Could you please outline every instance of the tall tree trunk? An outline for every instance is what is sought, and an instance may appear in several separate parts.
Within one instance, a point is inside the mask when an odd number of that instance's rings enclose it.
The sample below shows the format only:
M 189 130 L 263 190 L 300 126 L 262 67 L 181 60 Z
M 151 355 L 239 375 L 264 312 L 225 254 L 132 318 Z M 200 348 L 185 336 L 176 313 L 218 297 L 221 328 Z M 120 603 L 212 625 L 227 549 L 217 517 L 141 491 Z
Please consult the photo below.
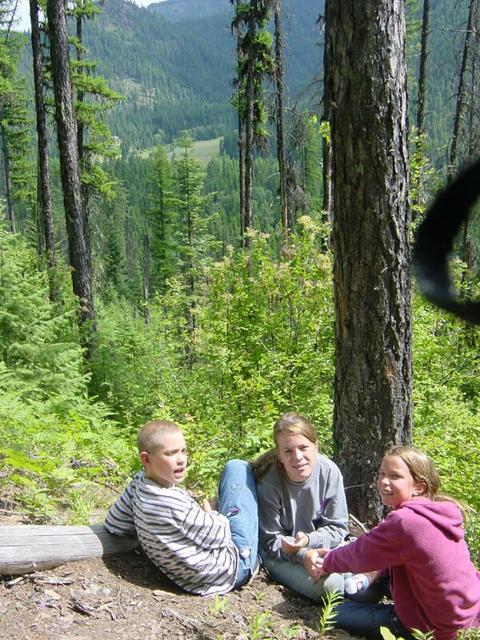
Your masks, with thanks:
M 144 320 L 146 325 L 150 325 L 150 314 L 149 310 L 150 294 L 150 253 L 149 236 L 146 232 L 143 239 L 143 288 L 144 310 Z
M 425 132 L 426 81 L 427 73 L 428 48 L 430 16 L 430 0 L 424 0 L 423 5 L 422 30 L 421 33 L 421 47 L 418 82 L 418 91 L 416 129 L 417 129 L 414 144 L 414 161 L 420 169 L 412 175 L 411 205 L 412 215 L 412 219 L 415 220 L 418 212 L 423 211 L 425 204 L 425 200 L 424 177 L 422 169 L 426 165 Z
M 6 203 L 6 219 L 11 233 L 16 233 L 16 228 L 15 213 L 13 205 L 10 166 L 10 158 L 8 145 L 8 141 L 5 129 L 4 124 L 0 125 L 1 130 L 2 146 L 4 166 L 5 191 Z
M 288 236 L 292 230 L 289 224 L 289 218 L 287 204 L 286 163 L 285 138 L 285 93 L 284 70 L 283 54 L 284 42 L 281 18 L 281 0 L 275 0 L 274 9 L 275 37 L 275 72 L 276 94 L 276 119 L 277 141 L 277 159 L 279 171 L 280 218 L 285 235 Z
M 253 176 L 254 170 L 253 166 L 254 162 L 254 118 L 255 84 L 255 57 L 251 46 L 250 45 L 246 54 L 248 58 L 246 76 L 246 99 L 247 103 L 246 110 L 245 139 L 245 226 L 246 230 L 253 228 Z M 248 24 L 248 41 L 252 46 L 256 35 L 256 0 L 250 0 L 250 12 Z M 245 247 L 250 245 L 249 236 L 247 235 L 244 240 Z
M 416 124 L 417 128 L 417 136 L 423 136 L 425 129 L 424 123 L 425 117 L 426 91 L 426 77 L 428 53 L 428 47 L 430 15 L 430 0 L 424 0 L 423 5 L 422 31 L 421 34 L 421 48 L 418 83 L 418 101 L 417 120 Z
M 40 226 L 45 244 L 49 286 L 49 296 L 51 301 L 56 301 L 58 297 L 58 288 L 56 282 L 56 262 L 55 239 L 49 171 L 47 126 L 44 96 L 44 81 L 43 64 L 41 50 L 39 18 L 38 13 L 39 9 L 37 0 L 30 0 L 31 35 L 36 114 L 38 160 L 38 195 Z
M 85 124 L 81 119 L 77 119 L 77 142 L 79 166 L 81 172 L 84 166 L 85 160 Z M 90 241 L 89 210 L 89 202 L 90 194 L 88 186 L 81 182 L 81 188 L 82 202 L 85 221 L 85 226 L 87 233 L 87 239 L 89 246 L 89 255 L 91 255 Z M 79 46 L 76 47 L 76 58 L 80 69 L 83 58 L 83 25 L 84 17 L 79 10 L 76 19 L 76 35 Z M 77 88 L 76 95 L 77 104 L 81 105 L 85 99 L 85 93 L 81 90 Z M 83 8 L 79 4 L 79 9 Z
M 79 171 L 76 124 L 73 107 L 73 96 L 70 72 L 67 24 L 64 2 L 56 0 L 47 0 L 47 13 L 49 28 L 51 54 L 52 76 L 54 90 L 57 131 L 64 205 L 69 248 L 69 257 L 72 270 L 73 289 L 80 302 L 80 319 L 82 327 L 87 327 L 87 333 L 83 337 L 88 350 L 92 348 L 91 340 L 94 329 L 94 310 L 92 284 L 91 259 L 89 254 L 88 237 L 83 212 Z
M 239 171 L 239 217 L 241 245 L 244 246 L 246 225 L 245 221 L 246 217 L 245 206 L 245 123 L 244 110 L 242 104 L 243 94 L 242 87 L 243 85 L 241 68 L 242 64 L 242 40 L 243 36 L 242 27 L 242 23 L 238 15 L 238 8 L 241 3 L 241 0 L 235 0 L 237 9 L 236 18 L 232 24 L 232 34 L 234 31 L 236 38 L 237 70 L 238 76 L 236 81 L 238 92 L 237 91 L 238 133 Z
M 362 520 L 370 522 L 381 517 L 383 510 L 375 486 L 375 479 L 384 449 L 394 443 L 408 443 L 411 438 L 412 421 L 411 412 L 412 373 L 411 356 L 411 319 L 408 234 L 409 230 L 406 66 L 405 59 L 405 20 L 403 0 L 364 0 L 359 3 L 326 0 L 328 58 L 336 63 L 328 66 L 329 95 L 332 101 L 331 120 L 333 155 L 334 219 L 333 229 L 336 353 L 334 423 L 334 437 L 339 465 L 344 473 L 349 508 Z
M 239 206 L 241 246 L 244 246 L 245 240 L 246 221 L 245 200 L 245 125 L 241 115 L 239 112 L 238 121 L 238 129 L 239 133 L 238 138 L 239 164 Z
M 332 165 L 333 160 L 332 153 L 332 148 L 330 135 L 323 135 L 322 140 L 322 157 L 323 161 L 322 170 L 322 178 L 323 188 L 322 201 L 323 220 L 326 224 L 327 228 L 331 228 L 333 212 Z M 324 78 L 323 101 L 323 110 L 322 121 L 330 126 L 331 102 L 331 98 L 329 94 L 330 87 L 328 82 L 329 72 L 329 53 L 328 48 L 329 36 L 328 31 L 331 26 L 325 20 L 324 29 L 325 33 L 324 52 Z M 329 238 L 323 243 L 328 246 Z
M 476 22 L 478 11 L 478 0 L 470 0 L 466 32 L 465 37 L 459 81 L 453 129 L 448 160 L 449 162 L 449 173 L 452 177 L 455 174 L 458 160 L 458 146 L 461 129 L 462 119 L 465 113 L 467 96 L 466 91 L 467 70 L 470 51 L 474 36 L 474 26 Z

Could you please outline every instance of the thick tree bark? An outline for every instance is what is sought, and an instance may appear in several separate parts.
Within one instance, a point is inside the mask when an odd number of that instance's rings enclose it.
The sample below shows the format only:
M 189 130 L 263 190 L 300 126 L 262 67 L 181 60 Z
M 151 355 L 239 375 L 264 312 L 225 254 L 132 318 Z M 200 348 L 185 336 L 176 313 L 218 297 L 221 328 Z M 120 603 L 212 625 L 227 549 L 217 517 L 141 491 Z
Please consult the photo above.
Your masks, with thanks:
M 326 0 L 326 18 L 328 22 L 328 57 L 336 62 L 328 67 L 328 95 L 331 100 L 330 110 L 333 152 L 334 217 L 333 230 L 336 349 L 334 436 L 339 465 L 344 475 L 350 509 L 363 521 L 371 522 L 379 519 L 383 511 L 376 489 L 375 480 L 383 452 L 390 444 L 410 442 L 412 429 L 411 406 L 412 378 L 409 255 L 408 235 L 409 227 L 406 70 L 405 57 L 405 21 L 403 0 L 364 0 L 360 3 Z
M 85 338 L 87 347 L 91 347 L 91 333 L 94 329 L 94 312 L 91 265 L 88 243 L 88 234 L 83 213 L 78 157 L 76 122 L 73 107 L 73 97 L 70 73 L 67 26 L 64 2 L 56 0 L 48 0 L 47 5 L 51 53 L 52 76 L 54 89 L 57 131 L 64 205 L 69 246 L 69 256 L 72 269 L 73 290 L 80 300 L 80 319 L 83 326 L 88 323 L 89 332 Z
M 281 18 L 281 0 L 274 0 L 275 47 L 275 72 L 276 94 L 276 119 L 277 141 L 277 159 L 279 172 L 280 217 L 285 235 L 288 236 L 292 230 L 289 224 L 289 219 L 287 203 L 286 164 L 285 137 L 285 89 L 283 56 L 284 40 Z
M 47 126 L 44 96 L 44 81 L 43 64 L 41 51 L 40 32 L 38 13 L 39 9 L 37 0 L 30 0 L 31 37 L 35 99 L 37 135 L 38 161 L 38 195 L 40 226 L 45 245 L 48 274 L 50 300 L 55 302 L 58 298 L 58 291 L 55 272 L 56 266 L 55 236 L 50 185 Z

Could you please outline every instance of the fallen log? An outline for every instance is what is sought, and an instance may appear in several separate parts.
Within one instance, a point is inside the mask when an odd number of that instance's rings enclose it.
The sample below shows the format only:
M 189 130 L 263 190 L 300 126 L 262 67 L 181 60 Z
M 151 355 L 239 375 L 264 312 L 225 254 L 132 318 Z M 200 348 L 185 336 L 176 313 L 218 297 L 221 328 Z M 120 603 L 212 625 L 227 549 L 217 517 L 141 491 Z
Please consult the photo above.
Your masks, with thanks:
M 129 552 L 138 546 L 138 540 L 134 537 L 115 536 L 108 533 L 102 525 L 84 526 L 60 526 L 21 525 L 17 526 L 0 526 L 0 575 L 20 575 L 40 570 L 49 569 L 68 562 L 97 557 L 105 557 Z

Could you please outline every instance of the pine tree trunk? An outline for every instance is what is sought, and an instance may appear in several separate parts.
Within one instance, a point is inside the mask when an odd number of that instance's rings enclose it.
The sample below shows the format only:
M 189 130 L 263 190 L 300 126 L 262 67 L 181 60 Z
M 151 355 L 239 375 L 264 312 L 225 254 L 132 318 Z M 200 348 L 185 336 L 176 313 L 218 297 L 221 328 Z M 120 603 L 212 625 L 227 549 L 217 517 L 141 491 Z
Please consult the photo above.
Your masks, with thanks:
M 423 7 L 422 29 L 421 38 L 421 49 L 419 69 L 418 88 L 418 93 L 417 128 L 417 135 L 420 136 L 424 133 L 425 128 L 424 124 L 425 116 L 426 92 L 426 75 L 428 52 L 429 24 L 430 22 L 430 0 L 424 0 Z
M 246 53 L 248 57 L 246 79 L 246 95 L 247 105 L 246 109 L 245 140 L 245 226 L 246 230 L 253 228 L 253 173 L 254 151 L 254 118 L 255 82 L 255 59 L 253 49 L 253 43 L 256 33 L 256 0 L 251 0 L 250 5 L 250 13 L 248 29 L 248 40 L 251 45 Z M 245 247 L 250 244 L 248 234 L 244 240 Z
M 339 464 L 344 474 L 350 510 L 363 521 L 371 522 L 379 519 L 383 511 L 375 486 L 375 480 L 383 452 L 391 443 L 409 443 L 412 429 L 411 404 L 412 383 L 409 254 L 408 236 L 409 228 L 406 68 L 405 59 L 405 21 L 403 0 L 364 0 L 360 3 L 326 0 L 326 18 L 329 23 L 328 58 L 336 63 L 328 66 L 330 97 L 335 106 L 331 111 L 333 157 L 334 219 L 333 227 L 336 354 L 334 424 L 334 438 Z
M 330 229 L 333 222 L 333 201 L 332 178 L 332 148 L 331 141 L 325 136 L 323 136 L 322 145 L 322 158 L 323 162 L 322 169 L 323 200 L 322 204 L 323 220 Z M 329 53 L 328 49 L 329 35 L 328 30 L 332 27 L 326 21 L 325 26 L 324 61 L 324 77 L 323 100 L 323 112 L 322 121 L 330 124 L 331 112 L 332 107 L 331 101 L 329 81 L 330 77 L 329 68 Z M 323 243 L 328 247 L 329 241 Z
M 277 140 L 277 159 L 279 171 L 280 218 L 285 235 L 288 236 L 291 231 L 287 206 L 286 166 L 285 145 L 285 91 L 284 72 L 283 53 L 284 41 L 281 20 L 281 0 L 275 0 L 274 16 L 275 30 L 275 71 L 276 93 L 276 118 Z
M 10 169 L 10 160 L 7 137 L 4 126 L 0 124 L 2 143 L 4 169 L 5 187 L 6 209 L 6 219 L 11 233 L 16 233 L 16 228 L 15 213 L 13 205 Z
M 467 68 L 470 50 L 474 35 L 474 26 L 476 22 L 478 11 L 478 0 L 470 0 L 468 17 L 460 73 L 455 114 L 452 136 L 450 144 L 449 159 L 449 172 L 452 177 L 455 173 L 458 159 L 458 146 L 461 129 L 462 119 L 465 113 L 467 98 L 466 91 L 467 93 Z
M 144 320 L 146 325 L 150 325 L 150 314 L 149 310 L 150 294 L 150 252 L 149 237 L 148 233 L 145 232 L 143 242 L 143 287 L 144 309 Z
M 238 121 L 239 135 L 238 139 L 239 161 L 239 205 L 241 245 L 244 246 L 245 240 L 246 219 L 245 202 L 245 128 L 243 120 L 239 113 Z
M 56 262 L 55 239 L 50 183 L 48 152 L 48 143 L 47 126 L 44 96 L 44 81 L 43 64 L 41 51 L 40 32 L 38 13 L 38 0 L 30 0 L 31 37 L 35 99 L 38 155 L 38 194 L 40 227 L 45 245 L 48 274 L 50 300 L 55 302 L 58 298 L 58 290 L 56 282 Z
M 236 43 L 237 65 L 238 77 L 236 81 L 238 88 L 238 103 L 237 107 L 238 115 L 238 141 L 239 163 L 239 218 L 241 246 L 244 246 L 246 225 L 245 196 L 245 121 L 242 106 L 242 85 L 241 70 L 242 48 L 242 36 L 241 23 L 238 19 L 235 25 L 231 30 L 235 32 L 236 38 Z M 241 0 L 236 0 L 237 11 Z
M 82 326 L 87 328 L 87 335 L 83 337 L 87 347 L 91 348 L 91 336 L 94 329 L 94 310 L 92 284 L 91 262 L 88 245 L 88 232 L 85 226 L 82 203 L 79 170 L 76 128 L 76 122 L 73 107 L 73 96 L 69 60 L 68 37 L 65 8 L 64 3 L 57 0 L 48 0 L 47 7 L 51 53 L 52 76 L 55 100 L 55 109 L 62 185 L 69 249 L 69 257 L 72 270 L 73 289 L 80 302 L 80 319 Z

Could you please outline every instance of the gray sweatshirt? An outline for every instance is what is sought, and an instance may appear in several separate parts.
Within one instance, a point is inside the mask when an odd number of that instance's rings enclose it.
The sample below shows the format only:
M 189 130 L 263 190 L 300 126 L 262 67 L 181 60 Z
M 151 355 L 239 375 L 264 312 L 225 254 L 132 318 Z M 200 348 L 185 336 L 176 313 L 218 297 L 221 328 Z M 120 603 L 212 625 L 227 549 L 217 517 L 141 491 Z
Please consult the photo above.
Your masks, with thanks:
M 300 531 L 308 534 L 310 539 L 310 548 L 332 548 L 338 546 L 348 534 L 348 513 L 342 475 L 336 465 L 325 456 L 318 454 L 315 469 L 306 481 L 298 483 L 289 480 L 279 464 L 274 464 L 257 486 L 259 507 L 259 535 L 260 547 L 269 557 L 302 563 L 307 548 L 301 549 L 297 554 L 287 555 L 281 551 L 281 538 L 285 535 L 293 536 Z

